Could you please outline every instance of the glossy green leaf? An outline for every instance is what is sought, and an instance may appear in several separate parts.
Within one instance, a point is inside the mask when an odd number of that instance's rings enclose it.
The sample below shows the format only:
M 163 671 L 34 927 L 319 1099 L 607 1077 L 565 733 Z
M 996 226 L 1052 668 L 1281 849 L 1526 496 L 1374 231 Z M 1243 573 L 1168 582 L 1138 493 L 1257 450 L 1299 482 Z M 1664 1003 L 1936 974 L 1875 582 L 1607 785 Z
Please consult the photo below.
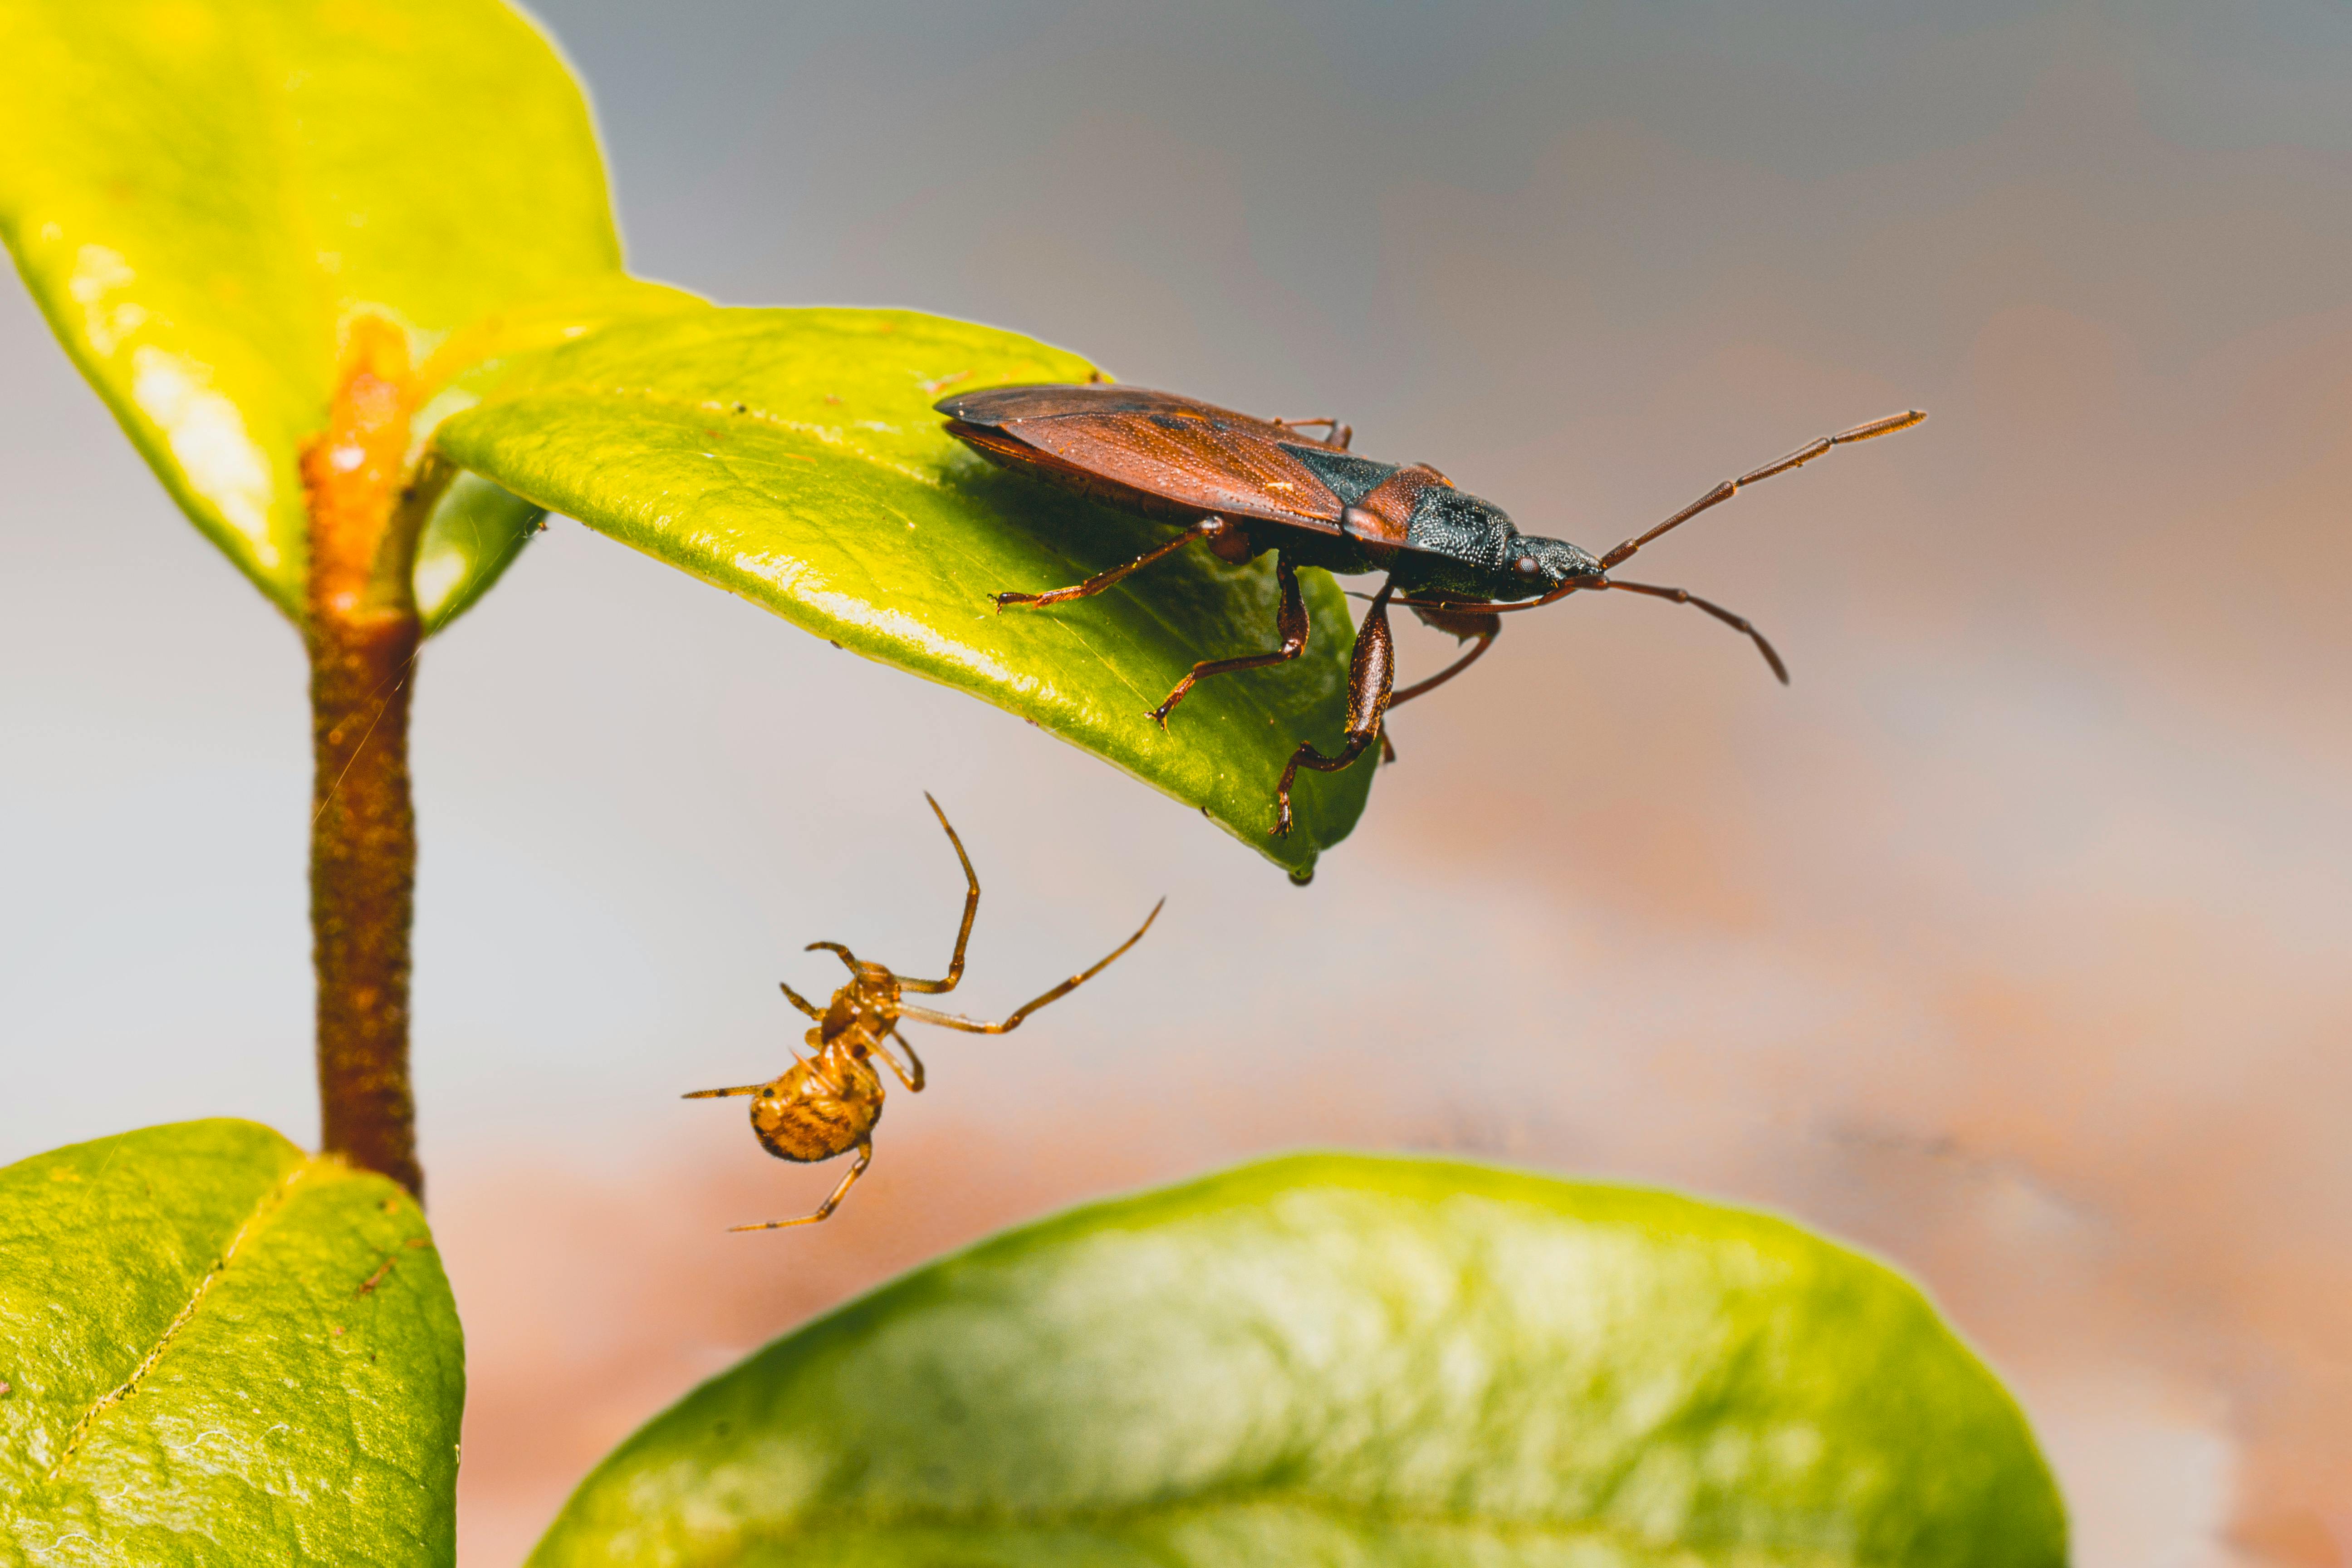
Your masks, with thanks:
M 2066 1530 L 2053 1479 L 2015 1404 L 1912 1286 L 1884 1267 L 1773 1218 L 1653 1191 L 1577 1184 L 1449 1163 L 1322 1155 L 1282 1159 L 1030 1226 L 914 1273 L 770 1346 L 656 1417 L 592 1472 L 532 1557 L 533 1568 L 1127 1564 L 1161 1568 L 1311 1563 L 1681 1568 L 2060 1568 Z
M 436 440 L 449 458 L 518 493 L 732 591 L 845 647 L 970 692 L 1033 721 L 1203 812 L 1297 874 L 1353 826 L 1370 787 L 1373 764 L 1300 779 L 1297 827 L 1286 841 L 1270 837 L 1274 785 L 1298 740 L 1337 747 L 1352 626 L 1338 587 L 1321 572 L 1303 572 L 1313 626 L 1307 655 L 1291 665 L 1210 679 L 1192 690 L 1165 732 L 1145 717 L 1195 660 L 1272 648 L 1276 589 L 1267 560 L 1236 571 L 1195 549 L 1156 565 L 1101 597 L 1046 612 L 994 613 L 991 594 L 1067 584 L 1165 541 L 1171 530 L 1090 504 L 989 465 L 947 437 L 931 405 L 948 388 L 1088 377 L 1087 361 L 1010 332 L 905 311 L 728 309 L 614 326 L 509 369 L 478 406 L 444 423 Z
M 0 9 L 0 231 L 59 338 L 191 519 L 289 615 L 300 612 L 307 547 L 298 452 L 324 425 L 348 322 L 371 312 L 404 326 L 418 365 L 462 329 L 507 307 L 619 278 L 620 255 L 592 126 L 577 87 L 547 41 L 512 9 L 491 0 L 13 0 Z M 482 591 L 538 519 L 534 508 L 472 488 L 431 521 L 418 567 L 423 611 L 436 624 Z M 445 377 L 463 367 L 445 353 L 436 368 Z
M 447 1284 L 417 1204 L 386 1179 L 307 1155 L 265 1127 L 226 1120 L 159 1127 L 54 1151 L 0 1171 L 0 1564 L 447 1564 L 454 1561 L 454 1497 L 463 1384 L 462 1338 Z

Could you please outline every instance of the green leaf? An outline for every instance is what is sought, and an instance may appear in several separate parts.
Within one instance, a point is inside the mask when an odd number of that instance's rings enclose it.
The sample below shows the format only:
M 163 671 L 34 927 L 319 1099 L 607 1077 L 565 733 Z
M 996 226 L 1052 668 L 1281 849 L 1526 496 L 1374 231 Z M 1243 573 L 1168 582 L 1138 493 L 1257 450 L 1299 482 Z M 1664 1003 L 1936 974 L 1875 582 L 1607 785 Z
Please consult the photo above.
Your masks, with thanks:
M 1352 627 L 1338 587 L 1321 572 L 1302 572 L 1313 626 L 1307 656 L 1289 665 L 1207 680 L 1191 693 L 1164 734 L 1146 715 L 1196 660 L 1274 647 L 1276 589 L 1267 560 L 1236 571 L 1199 550 L 1182 552 L 1100 597 L 1046 612 L 994 613 L 991 594 L 1068 584 L 1167 540 L 1170 529 L 1093 505 L 988 465 L 948 437 L 931 405 L 948 388 L 1089 377 L 1087 361 L 1015 334 L 908 311 L 724 309 L 617 325 L 509 368 L 479 405 L 442 424 L 436 442 L 454 462 L 771 610 L 845 647 L 974 694 L 1102 757 L 1207 816 L 1299 876 L 1356 822 L 1375 765 L 1300 778 L 1297 826 L 1286 841 L 1270 837 L 1275 784 L 1299 740 L 1337 747 Z
M 418 365 L 461 329 L 509 306 L 619 277 L 620 253 L 593 131 L 582 95 L 548 42 L 514 11 L 491 0 L 11 0 L 0 18 L 0 234 L 63 343 L 191 519 L 289 615 L 302 610 L 307 538 L 298 452 L 324 426 L 349 322 L 373 313 L 403 326 Z M 422 611 L 436 625 L 482 591 L 538 520 L 535 508 L 475 489 L 449 498 L 428 527 L 418 567 Z M 436 374 L 463 368 L 443 354 Z
M 304 1153 L 267 1128 L 226 1119 L 159 1127 L 58 1150 L 0 1170 L 0 1563 L 32 1564 L 452 1563 L 454 1497 L 463 1384 L 462 1340 L 451 1295 L 418 1205 L 390 1181 Z
M 2015 1404 L 1913 1287 L 1889 1269 L 1777 1219 L 1652 1191 L 1565 1183 L 1449 1163 L 1325 1155 L 1286 1158 L 1137 1198 L 1097 1205 L 1014 1232 L 916 1272 L 770 1346 L 656 1418 L 592 1472 L 531 1558 L 534 1567 L 871 1564 L 1045 1565 L 1404 1564 L 2056 1568 L 2065 1561 L 2064 1516 L 2051 1477 Z

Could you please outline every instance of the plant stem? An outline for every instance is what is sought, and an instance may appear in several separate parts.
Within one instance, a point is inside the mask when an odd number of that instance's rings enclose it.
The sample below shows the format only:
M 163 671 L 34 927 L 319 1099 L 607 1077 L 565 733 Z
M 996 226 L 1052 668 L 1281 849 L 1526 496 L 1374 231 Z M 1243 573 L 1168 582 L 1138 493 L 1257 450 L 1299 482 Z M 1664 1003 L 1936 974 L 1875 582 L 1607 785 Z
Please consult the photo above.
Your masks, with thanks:
M 418 531 L 449 474 L 435 463 L 402 489 L 409 427 L 406 340 L 390 324 L 365 317 L 352 323 L 328 428 L 302 454 L 310 545 L 306 638 L 310 657 L 314 763 L 310 899 L 317 984 L 316 1041 L 324 1151 L 388 1176 L 421 1197 L 408 1055 L 410 947 L 416 842 L 406 760 L 408 720 L 420 626 L 411 582 Z
M 415 620 L 358 626 L 314 623 L 310 637 L 314 782 L 310 868 L 310 909 L 317 981 L 316 1037 L 323 1148 L 420 1192 L 408 1059 L 409 936 L 416 842 L 406 759 L 411 671 L 418 628 Z

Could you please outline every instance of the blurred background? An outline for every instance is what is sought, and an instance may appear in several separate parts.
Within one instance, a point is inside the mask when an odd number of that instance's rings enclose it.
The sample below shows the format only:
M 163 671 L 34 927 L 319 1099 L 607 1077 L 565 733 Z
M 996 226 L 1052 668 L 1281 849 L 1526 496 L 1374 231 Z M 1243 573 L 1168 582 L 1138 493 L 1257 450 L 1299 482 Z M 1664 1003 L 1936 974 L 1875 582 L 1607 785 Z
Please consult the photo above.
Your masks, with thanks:
M 1880 1253 L 1920 1278 L 2021 1393 L 2064 1479 L 2084 1566 L 2352 1563 L 2352 13 L 2328 4 L 1240 5 L 550 0 L 538 7 L 594 94 L 635 268 L 732 302 L 898 304 L 993 322 L 1076 347 L 1126 378 L 1268 414 L 1342 416 L 1369 454 L 1433 462 L 1536 531 L 1603 547 L 1811 436 L 1913 405 L 1931 422 L 1755 490 L 1644 554 L 1644 571 L 1754 616 L 1794 668 L 1784 692 L 1739 639 L 1696 615 L 1627 595 L 1520 617 L 1475 677 L 1405 710 L 1365 822 L 1306 891 L 1199 818 L 990 708 L 870 665 L 562 520 L 424 661 L 414 744 L 423 839 L 415 1047 L 431 1202 L 470 1335 L 461 1546 L 468 1568 L 515 1562 L 595 1456 L 704 1374 L 893 1270 L 1066 1203 L 1302 1144 L 1438 1150 L 1769 1206 Z M 162 1120 L 243 1114 L 311 1140 L 303 667 L 294 635 L 176 514 L 15 288 L 0 290 L 0 1160 Z M 733 1107 L 676 1097 L 778 1071 L 801 1025 L 774 986 L 830 987 L 824 936 L 919 971 L 945 960 L 961 885 L 920 789 L 962 829 L 987 889 L 962 1000 L 1001 1011 L 1108 949 L 1164 892 L 1168 914 L 1120 965 L 1007 1039 L 927 1038 L 931 1090 L 892 1100 L 871 1176 L 817 1231 L 740 1237 L 724 1226 L 805 1211 L 837 1176 L 765 1157 Z M 1413 627 L 1406 673 L 1434 669 L 1454 645 Z

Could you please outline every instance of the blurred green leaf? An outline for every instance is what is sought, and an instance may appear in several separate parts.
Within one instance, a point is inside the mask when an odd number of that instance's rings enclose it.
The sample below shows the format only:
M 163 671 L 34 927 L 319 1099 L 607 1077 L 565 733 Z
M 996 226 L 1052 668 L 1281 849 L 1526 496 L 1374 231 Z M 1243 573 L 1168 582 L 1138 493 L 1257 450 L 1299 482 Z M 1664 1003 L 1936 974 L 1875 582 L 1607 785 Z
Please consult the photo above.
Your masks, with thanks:
M 403 326 L 418 364 L 470 323 L 520 301 L 625 287 L 600 159 L 583 100 L 551 45 L 517 13 L 492 0 L 10 0 L 0 15 L 0 235 L 61 341 L 192 520 L 284 610 L 301 614 L 307 542 L 298 452 L 324 426 L 346 326 L 370 312 Z M 418 567 L 421 609 L 436 625 L 480 593 L 538 521 L 536 509 L 477 487 L 449 498 L 429 524 Z M 463 367 L 445 353 L 436 363 L 445 378 Z
M 698 1389 L 626 1441 L 583 1483 L 531 1559 L 534 1567 L 875 1564 L 1042 1565 L 1405 1564 L 2059 1568 L 2066 1555 L 2063 1506 L 2021 1415 L 1995 1379 L 1900 1276 L 1780 1220 L 1654 1191 L 1581 1185 L 1448 1163 L 1324 1155 L 1286 1158 L 1045 1221 L 923 1268 L 775 1343 Z
M 461 1334 L 448 1287 L 418 1205 L 390 1181 L 304 1153 L 269 1130 L 239 1121 L 209 1121 L 159 1127 L 58 1150 L 0 1170 L 0 1563 L 35 1564 L 451 1563 L 463 1363 Z
M 738 594 L 845 647 L 964 690 L 1031 721 L 1196 808 L 1297 875 L 1353 826 L 1370 786 L 1374 763 L 1299 780 L 1297 827 L 1286 841 L 1271 838 L 1274 785 L 1298 740 L 1338 746 L 1352 626 L 1338 586 L 1322 572 L 1302 572 L 1313 627 L 1307 655 L 1290 665 L 1204 681 L 1162 732 L 1146 715 L 1196 660 L 1273 647 L 1275 586 L 1267 560 L 1236 571 L 1197 550 L 1180 553 L 1098 598 L 1049 612 L 994 613 L 991 594 L 1067 584 L 1165 541 L 1170 529 L 1100 508 L 988 465 L 946 436 L 931 405 L 948 390 L 1032 380 L 1086 380 L 1093 367 L 1077 356 L 997 330 L 899 310 L 727 309 L 624 323 L 504 368 L 480 405 L 442 424 L 436 442 L 450 458 L 513 491 Z

